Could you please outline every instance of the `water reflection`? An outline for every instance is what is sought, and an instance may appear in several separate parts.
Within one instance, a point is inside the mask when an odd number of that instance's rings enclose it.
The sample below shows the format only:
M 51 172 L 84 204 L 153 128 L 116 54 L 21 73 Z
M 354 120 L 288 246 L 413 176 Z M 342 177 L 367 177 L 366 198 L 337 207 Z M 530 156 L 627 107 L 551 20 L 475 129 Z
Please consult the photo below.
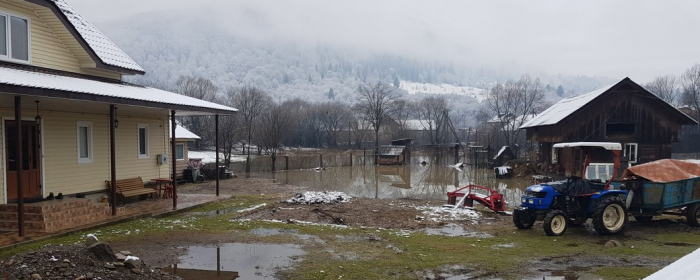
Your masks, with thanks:
M 273 278 L 276 271 L 290 265 L 291 257 L 305 254 L 298 245 L 286 244 L 256 244 L 228 243 L 217 246 L 187 246 L 187 253 L 179 257 L 179 263 L 162 269 L 186 279 L 205 279 L 228 280 L 240 278 L 247 279 L 266 279 Z
M 496 179 L 492 169 L 476 169 L 466 166 L 459 168 L 432 160 L 428 157 L 417 157 L 412 160 L 415 164 L 399 166 L 377 166 L 367 165 L 348 167 L 333 167 L 322 170 L 283 171 L 275 175 L 271 173 L 261 173 L 254 176 L 270 177 L 274 176 L 279 180 L 283 179 L 288 184 L 307 187 L 312 190 L 322 190 L 341 191 L 355 197 L 384 198 L 437 199 L 441 200 L 446 199 L 446 193 L 469 184 L 476 184 L 496 189 L 503 193 L 507 201 L 511 206 L 518 202 L 524 188 L 531 184 L 530 178 Z M 423 161 L 427 161 L 426 165 L 418 164 Z

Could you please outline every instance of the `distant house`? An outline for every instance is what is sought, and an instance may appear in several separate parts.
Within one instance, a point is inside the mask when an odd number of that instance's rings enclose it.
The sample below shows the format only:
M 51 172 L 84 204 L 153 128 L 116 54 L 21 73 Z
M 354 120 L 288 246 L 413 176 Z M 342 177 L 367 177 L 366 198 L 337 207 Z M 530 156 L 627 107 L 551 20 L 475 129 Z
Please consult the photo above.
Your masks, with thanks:
M 189 154 L 189 143 L 201 139 L 199 136 L 186 129 L 186 128 L 178 124 L 176 127 L 175 150 L 175 159 L 178 163 L 177 166 L 178 166 L 176 178 L 179 179 L 183 178 L 184 170 L 188 168 Z M 170 138 L 172 142 L 172 133 L 170 133 Z
M 539 143 L 540 153 L 538 163 L 548 167 L 554 155 L 560 164 L 553 170 L 563 175 L 580 175 L 585 155 L 578 151 L 564 150 L 558 151 L 556 155 L 552 154 L 552 144 L 564 142 L 617 142 L 623 145 L 623 155 L 627 164 L 633 165 L 671 157 L 671 143 L 678 142 L 683 125 L 698 124 L 695 120 L 672 106 L 630 79 L 626 78 L 617 83 L 585 94 L 563 99 L 524 124 L 519 128 L 525 130 L 528 140 Z M 610 152 L 600 152 L 591 154 L 591 164 L 597 172 L 587 173 L 587 176 L 603 178 L 611 176 L 606 170 L 613 169 L 608 166 L 613 159 Z

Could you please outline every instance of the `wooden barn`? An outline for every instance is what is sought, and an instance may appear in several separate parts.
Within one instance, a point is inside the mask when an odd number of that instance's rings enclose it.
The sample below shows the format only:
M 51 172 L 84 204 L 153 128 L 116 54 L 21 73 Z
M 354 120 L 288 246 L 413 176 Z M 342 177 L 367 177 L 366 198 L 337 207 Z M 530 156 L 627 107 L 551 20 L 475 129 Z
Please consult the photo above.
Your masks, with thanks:
M 580 150 L 558 150 L 553 155 L 552 148 L 553 144 L 565 142 L 614 142 L 621 143 L 623 147 L 623 167 L 671 157 L 671 144 L 679 141 L 682 126 L 697 124 L 695 120 L 658 97 L 630 79 L 626 78 L 617 83 L 585 94 L 563 99 L 519 127 L 526 130 L 527 140 L 540 143 L 540 154 L 538 160 L 542 167 L 560 175 L 569 175 L 581 176 L 584 156 Z M 591 164 L 589 170 L 597 170 L 586 177 L 605 179 L 611 176 L 613 154 L 604 150 L 591 153 Z M 559 164 L 551 165 L 553 156 Z

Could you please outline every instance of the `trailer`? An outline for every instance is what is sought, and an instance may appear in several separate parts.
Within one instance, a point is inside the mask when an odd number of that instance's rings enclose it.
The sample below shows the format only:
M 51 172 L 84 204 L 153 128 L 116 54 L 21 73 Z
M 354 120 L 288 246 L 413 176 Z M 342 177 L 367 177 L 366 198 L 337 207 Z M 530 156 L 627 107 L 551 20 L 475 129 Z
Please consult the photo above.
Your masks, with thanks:
M 688 225 L 700 227 L 700 164 L 682 160 L 664 159 L 631 167 L 624 172 L 619 181 L 613 182 L 613 187 L 622 190 L 627 190 L 629 193 L 626 204 L 629 214 L 634 216 L 637 221 L 647 221 L 652 220 L 654 216 L 665 214 L 682 215 L 687 217 Z

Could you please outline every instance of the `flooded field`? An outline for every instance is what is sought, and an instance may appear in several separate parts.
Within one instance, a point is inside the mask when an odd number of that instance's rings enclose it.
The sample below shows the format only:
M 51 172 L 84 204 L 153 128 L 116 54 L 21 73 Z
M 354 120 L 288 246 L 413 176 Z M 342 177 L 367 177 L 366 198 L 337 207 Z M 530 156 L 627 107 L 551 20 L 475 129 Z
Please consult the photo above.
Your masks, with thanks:
M 443 163 L 431 163 L 430 157 L 415 157 L 411 165 L 402 165 L 390 166 L 382 165 L 376 166 L 370 165 L 335 167 L 290 171 L 283 171 L 272 173 L 256 173 L 250 176 L 255 177 L 273 178 L 280 182 L 319 191 L 340 191 L 354 197 L 379 198 L 434 199 L 441 200 L 446 200 L 446 193 L 469 184 L 475 184 L 496 189 L 503 194 L 510 205 L 518 201 L 524 189 L 533 183 L 530 178 L 496 179 L 493 169 L 474 169 L 468 165 L 457 167 Z M 425 161 L 425 166 L 419 163 Z

